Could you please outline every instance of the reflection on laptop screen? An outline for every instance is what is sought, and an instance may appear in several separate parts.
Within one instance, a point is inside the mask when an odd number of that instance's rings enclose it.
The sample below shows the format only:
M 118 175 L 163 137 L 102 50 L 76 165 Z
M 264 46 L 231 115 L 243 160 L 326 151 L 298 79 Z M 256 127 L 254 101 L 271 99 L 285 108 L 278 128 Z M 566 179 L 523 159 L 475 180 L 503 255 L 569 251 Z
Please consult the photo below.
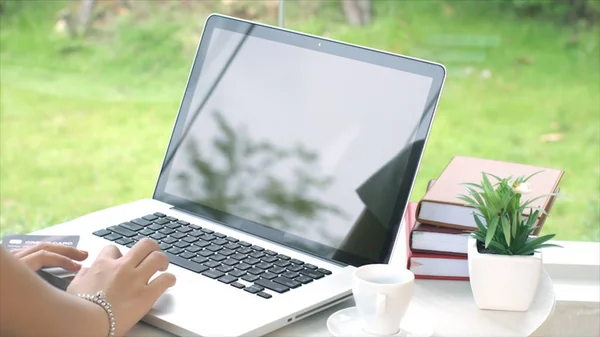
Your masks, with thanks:
M 386 199 L 390 194 L 385 190 L 401 184 L 385 179 L 379 179 L 377 175 L 390 175 L 392 180 L 401 180 L 407 161 L 407 150 L 415 140 L 415 131 L 422 120 L 433 78 L 258 37 L 216 28 L 212 32 L 201 68 L 201 75 L 190 79 L 191 92 L 186 93 L 190 102 L 183 122 L 188 128 L 173 158 L 164 187 L 166 193 L 231 215 L 267 226 L 336 249 L 342 248 L 357 223 L 369 217 L 380 226 L 388 226 L 395 201 Z M 197 119 L 191 118 L 202 103 Z

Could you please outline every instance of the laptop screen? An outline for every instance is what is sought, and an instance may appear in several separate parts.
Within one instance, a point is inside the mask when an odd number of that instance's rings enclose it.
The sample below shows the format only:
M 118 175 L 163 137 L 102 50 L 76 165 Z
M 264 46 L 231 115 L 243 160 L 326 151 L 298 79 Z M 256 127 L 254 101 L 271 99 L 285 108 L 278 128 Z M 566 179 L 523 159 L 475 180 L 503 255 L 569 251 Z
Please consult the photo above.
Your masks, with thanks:
M 332 260 L 355 265 L 386 261 L 405 209 L 442 84 L 444 71 L 441 66 L 213 15 L 207 22 L 185 93 L 154 198 L 214 221 Z

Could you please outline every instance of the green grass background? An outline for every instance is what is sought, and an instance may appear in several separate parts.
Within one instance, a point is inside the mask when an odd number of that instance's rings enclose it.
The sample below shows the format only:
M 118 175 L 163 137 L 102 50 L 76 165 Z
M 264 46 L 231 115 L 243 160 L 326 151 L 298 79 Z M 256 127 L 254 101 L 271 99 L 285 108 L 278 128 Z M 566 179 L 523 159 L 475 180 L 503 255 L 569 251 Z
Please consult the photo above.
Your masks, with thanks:
M 74 218 L 95 210 L 151 196 L 205 18 L 210 12 L 226 10 L 216 2 L 194 2 L 186 11 L 174 1 L 153 2 L 135 1 L 132 10 L 101 19 L 86 41 L 74 41 L 55 33 L 54 28 L 59 10 L 70 5 L 64 1 L 4 1 L 5 11 L 0 17 L 0 234 L 27 232 Z M 453 155 L 464 155 L 519 162 L 561 169 L 566 172 L 561 185 L 562 195 L 557 201 L 544 228 L 543 233 L 557 233 L 556 239 L 600 241 L 600 28 L 583 24 L 566 25 L 546 20 L 521 18 L 482 2 L 422 1 L 374 1 L 374 22 L 366 27 L 351 27 L 346 23 L 338 2 L 286 1 L 286 27 L 353 43 L 445 63 L 448 69 L 448 77 L 412 197 L 416 202 L 423 194 L 427 181 L 437 176 Z M 257 20 L 275 24 L 274 16 L 262 15 Z M 542 139 L 550 133 L 561 139 L 549 142 Z

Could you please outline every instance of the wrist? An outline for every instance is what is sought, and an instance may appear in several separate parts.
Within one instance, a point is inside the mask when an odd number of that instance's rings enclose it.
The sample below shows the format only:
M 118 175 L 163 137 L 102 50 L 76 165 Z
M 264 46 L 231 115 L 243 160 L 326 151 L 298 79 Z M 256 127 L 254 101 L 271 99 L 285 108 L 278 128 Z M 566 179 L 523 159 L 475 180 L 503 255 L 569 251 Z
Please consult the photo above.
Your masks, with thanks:
M 85 317 L 90 318 L 86 320 L 87 322 L 86 327 L 87 331 L 92 332 L 94 336 L 101 337 L 105 337 L 109 336 L 110 328 L 110 320 L 107 312 L 99 305 L 90 301 L 86 300 L 82 298 L 78 298 L 82 305 L 82 309 L 83 309 L 85 313 Z

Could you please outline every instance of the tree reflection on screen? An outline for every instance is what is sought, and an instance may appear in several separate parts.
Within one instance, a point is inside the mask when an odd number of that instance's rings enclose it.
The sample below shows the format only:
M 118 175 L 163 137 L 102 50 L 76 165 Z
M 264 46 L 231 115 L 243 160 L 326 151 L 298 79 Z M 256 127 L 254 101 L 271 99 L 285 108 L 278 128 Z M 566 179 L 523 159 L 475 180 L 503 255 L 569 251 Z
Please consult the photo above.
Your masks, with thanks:
M 219 111 L 213 114 L 219 133 L 209 144 L 203 144 L 191 136 L 185 147 L 190 163 L 185 163 L 190 169 L 178 174 L 182 190 L 191 200 L 203 205 L 285 231 L 291 231 L 297 235 L 310 230 L 326 238 L 330 238 L 325 221 L 327 214 L 347 218 L 343 211 L 335 205 L 324 202 L 319 196 L 333 183 L 333 177 L 316 174 L 315 168 L 319 161 L 318 154 L 299 144 L 290 148 L 285 148 L 263 140 L 259 141 L 252 139 L 243 128 L 235 129 Z M 212 151 L 203 151 L 202 146 L 210 146 Z M 226 221 L 217 217 L 223 216 L 215 213 L 217 220 Z M 319 226 L 308 226 L 323 221 Z

